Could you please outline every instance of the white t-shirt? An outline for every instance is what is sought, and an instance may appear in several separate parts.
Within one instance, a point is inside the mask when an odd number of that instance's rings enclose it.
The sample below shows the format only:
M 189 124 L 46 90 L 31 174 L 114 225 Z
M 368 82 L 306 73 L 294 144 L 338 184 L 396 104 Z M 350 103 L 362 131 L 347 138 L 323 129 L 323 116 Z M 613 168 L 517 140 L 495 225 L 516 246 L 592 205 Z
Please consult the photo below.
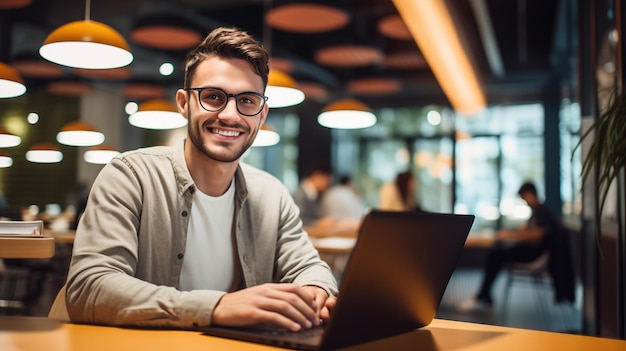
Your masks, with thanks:
M 184 291 L 203 289 L 223 291 L 228 291 L 232 286 L 235 273 L 235 250 L 232 230 L 234 211 L 234 201 L 235 187 L 234 179 L 226 193 L 218 197 L 209 196 L 198 190 L 195 191 L 191 211 L 187 235 L 186 246 L 180 278 L 180 289 Z

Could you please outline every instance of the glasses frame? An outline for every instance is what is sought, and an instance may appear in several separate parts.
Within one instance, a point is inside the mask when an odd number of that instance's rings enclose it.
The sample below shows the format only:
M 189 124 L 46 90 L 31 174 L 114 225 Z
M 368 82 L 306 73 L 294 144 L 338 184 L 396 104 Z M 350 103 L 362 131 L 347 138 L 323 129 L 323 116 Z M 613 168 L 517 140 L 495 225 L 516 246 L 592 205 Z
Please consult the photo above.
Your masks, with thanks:
M 238 113 L 244 116 L 251 117 L 257 116 L 260 112 L 261 113 L 269 97 L 256 92 L 249 91 L 236 94 L 231 94 L 220 88 L 214 87 L 200 87 L 196 88 L 188 88 L 182 89 L 189 92 L 192 91 L 196 91 L 199 105 L 206 111 L 211 112 L 219 112 L 224 110 L 228 104 L 228 102 L 231 97 L 235 99 L 235 103 Z M 222 92 L 226 97 L 225 103 L 221 108 L 213 110 L 206 108 L 203 104 L 200 98 L 201 91 L 208 89 L 215 90 Z M 259 109 L 259 111 L 254 114 L 248 114 L 241 112 L 238 103 L 238 97 L 246 94 L 250 94 L 258 96 L 262 99 L 262 103 Z

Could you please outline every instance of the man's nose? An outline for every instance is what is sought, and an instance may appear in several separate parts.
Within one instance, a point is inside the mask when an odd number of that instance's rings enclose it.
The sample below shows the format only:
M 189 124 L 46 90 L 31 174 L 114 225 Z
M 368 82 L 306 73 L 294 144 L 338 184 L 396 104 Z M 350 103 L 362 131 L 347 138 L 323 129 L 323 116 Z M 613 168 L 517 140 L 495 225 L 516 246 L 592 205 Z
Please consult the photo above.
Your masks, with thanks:
M 238 111 L 236 104 L 236 99 L 233 97 L 228 97 L 228 99 L 224 108 L 219 114 L 218 112 L 218 118 L 222 119 L 223 120 L 229 119 L 230 120 L 240 119 L 241 117 Z

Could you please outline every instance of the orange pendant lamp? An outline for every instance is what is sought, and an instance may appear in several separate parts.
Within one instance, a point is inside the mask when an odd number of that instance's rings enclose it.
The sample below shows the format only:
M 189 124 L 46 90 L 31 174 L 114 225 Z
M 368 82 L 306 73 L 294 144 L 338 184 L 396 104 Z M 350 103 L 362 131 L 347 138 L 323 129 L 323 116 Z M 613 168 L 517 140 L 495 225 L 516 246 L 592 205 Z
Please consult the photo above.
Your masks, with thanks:
M 129 123 L 134 126 L 140 128 L 162 130 L 179 128 L 187 125 L 187 119 L 180 114 L 174 104 L 166 100 L 160 99 L 155 99 L 139 104 L 137 112 L 134 113 L 129 116 Z
M 17 70 L 7 64 L 0 62 L 0 98 L 10 98 L 19 96 L 23 95 L 26 91 L 26 87 L 22 78 Z
M 343 129 L 358 129 L 370 127 L 376 123 L 377 119 L 366 104 L 354 99 L 347 98 L 338 100 L 326 106 L 318 117 L 318 123 L 323 126 L 330 128 Z
M 279 108 L 297 105 L 304 101 L 305 95 L 299 88 L 298 90 L 295 80 L 286 73 L 280 70 L 272 69 L 268 75 L 268 85 L 266 89 L 265 95 L 269 97 L 267 103 L 270 108 Z
M 39 51 L 41 56 L 52 62 L 69 67 L 91 69 L 108 69 L 126 66 L 132 62 L 133 56 L 127 43 L 121 34 L 108 25 L 89 19 L 90 0 L 86 0 L 85 20 L 71 22 L 60 27 L 51 33 L 45 40 Z

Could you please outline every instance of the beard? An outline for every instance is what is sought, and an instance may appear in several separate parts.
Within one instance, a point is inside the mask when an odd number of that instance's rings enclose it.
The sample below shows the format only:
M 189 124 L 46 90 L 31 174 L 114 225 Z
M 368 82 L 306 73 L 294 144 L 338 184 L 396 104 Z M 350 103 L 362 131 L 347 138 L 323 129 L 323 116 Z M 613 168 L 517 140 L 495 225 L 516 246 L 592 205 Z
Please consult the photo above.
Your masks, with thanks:
M 198 150 L 210 159 L 221 162 L 233 162 L 238 160 L 249 148 L 252 144 L 256 136 L 256 130 L 254 134 L 250 134 L 250 130 L 247 126 L 236 124 L 238 125 L 229 125 L 225 124 L 219 120 L 217 120 L 216 125 L 224 127 L 235 127 L 244 129 L 251 135 L 244 144 L 237 144 L 226 142 L 215 142 L 214 145 L 209 145 L 202 137 L 202 132 L 196 123 L 191 123 L 192 120 L 189 112 L 188 114 L 188 119 L 190 122 L 187 127 L 189 139 L 196 148 Z M 207 129 L 208 121 L 203 124 L 202 128 Z

